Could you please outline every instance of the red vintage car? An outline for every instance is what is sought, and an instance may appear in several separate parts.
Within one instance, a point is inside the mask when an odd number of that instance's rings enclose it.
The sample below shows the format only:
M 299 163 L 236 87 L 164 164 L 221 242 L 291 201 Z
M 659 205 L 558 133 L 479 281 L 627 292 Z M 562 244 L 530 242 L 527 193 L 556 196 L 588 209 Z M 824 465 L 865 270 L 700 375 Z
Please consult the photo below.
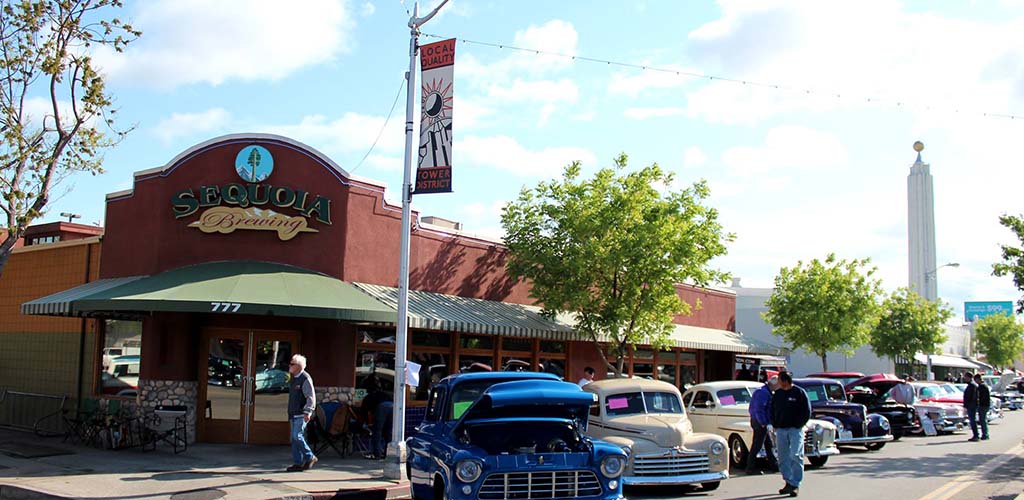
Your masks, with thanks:
M 863 373 L 857 372 L 830 371 L 828 372 L 819 372 L 806 375 L 809 378 L 825 378 L 838 380 L 841 384 L 845 386 L 851 382 L 860 379 L 865 376 Z

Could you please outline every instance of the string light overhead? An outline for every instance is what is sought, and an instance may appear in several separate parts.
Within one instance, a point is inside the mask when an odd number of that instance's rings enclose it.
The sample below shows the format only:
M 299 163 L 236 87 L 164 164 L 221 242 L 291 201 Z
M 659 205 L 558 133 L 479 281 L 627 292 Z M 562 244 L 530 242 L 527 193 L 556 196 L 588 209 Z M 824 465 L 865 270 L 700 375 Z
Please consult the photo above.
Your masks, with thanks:
M 838 99 L 844 99 L 842 92 L 818 90 L 750 80 L 733 78 L 690 71 L 617 61 L 606 59 L 559 53 L 510 45 L 479 41 L 456 37 L 460 42 L 506 50 L 513 50 L 540 55 L 561 57 L 574 61 L 581 61 L 599 64 L 657 72 L 712 81 L 719 81 L 747 86 L 793 92 L 808 95 L 821 96 Z M 1022 115 L 973 111 L 965 111 L 955 108 L 925 105 L 921 107 L 928 111 L 945 111 L 957 114 L 974 115 L 990 118 L 1000 118 L 1013 120 L 1024 119 Z M 852 98 L 847 94 L 846 99 L 863 99 L 866 103 L 879 104 L 892 104 L 899 108 L 910 107 L 910 103 L 901 100 L 897 101 L 870 97 Z M 421 36 L 433 38 L 451 38 L 451 37 L 425 33 Z

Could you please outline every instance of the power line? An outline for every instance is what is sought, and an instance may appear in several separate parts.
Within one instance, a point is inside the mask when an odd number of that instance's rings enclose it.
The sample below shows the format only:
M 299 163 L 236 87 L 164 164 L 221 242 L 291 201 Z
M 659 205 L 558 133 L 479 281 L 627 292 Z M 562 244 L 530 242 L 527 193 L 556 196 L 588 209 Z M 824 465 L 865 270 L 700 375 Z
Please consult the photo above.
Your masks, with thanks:
M 404 89 L 406 80 L 403 75 L 396 97 L 384 123 L 374 142 L 358 164 L 348 173 L 351 174 L 358 170 L 374 149 L 383 134 L 390 119 L 397 105 L 403 89 Z
M 582 61 L 612 66 L 616 66 L 677 75 L 677 76 L 704 79 L 711 81 L 719 81 L 747 86 L 787 91 L 809 95 L 823 96 L 838 99 L 843 99 L 843 92 L 819 90 L 758 81 L 734 78 L 689 71 L 612 60 L 559 53 L 542 50 L 526 48 L 503 44 L 456 38 L 463 43 L 518 51 L 540 55 L 554 56 L 569 59 L 573 61 Z M 984 117 L 1003 118 L 1012 120 L 1024 119 L 1022 115 L 973 111 L 966 111 L 962 114 L 976 114 Z M 880 104 L 893 104 L 898 107 L 909 107 L 910 103 L 899 100 L 884 99 L 868 97 L 862 97 L 867 103 Z M 927 105 L 922 107 L 929 111 L 936 110 L 944 110 L 961 115 L 961 109 Z M 452 38 L 445 36 L 424 33 L 422 36 L 434 38 Z M 853 99 L 847 94 L 847 99 Z

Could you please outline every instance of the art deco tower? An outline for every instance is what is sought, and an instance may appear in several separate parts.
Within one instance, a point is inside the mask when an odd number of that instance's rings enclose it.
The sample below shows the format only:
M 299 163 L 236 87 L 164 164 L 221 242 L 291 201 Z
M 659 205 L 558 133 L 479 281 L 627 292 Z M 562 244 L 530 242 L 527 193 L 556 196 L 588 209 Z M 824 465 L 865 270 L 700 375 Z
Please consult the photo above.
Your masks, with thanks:
M 934 274 L 937 266 L 936 259 L 933 183 L 929 164 L 923 162 L 921 156 L 924 145 L 919 141 L 914 143 L 914 148 L 917 153 L 917 158 L 910 170 L 907 182 L 908 186 L 909 284 L 910 288 L 931 302 L 937 300 L 937 283 Z

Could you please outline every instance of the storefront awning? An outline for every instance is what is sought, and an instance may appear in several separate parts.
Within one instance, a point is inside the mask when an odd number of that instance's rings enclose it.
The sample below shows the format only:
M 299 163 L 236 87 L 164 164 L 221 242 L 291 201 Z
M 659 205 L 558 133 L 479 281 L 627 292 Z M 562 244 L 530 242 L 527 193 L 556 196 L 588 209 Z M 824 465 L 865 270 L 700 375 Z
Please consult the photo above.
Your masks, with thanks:
M 411 290 L 409 294 L 409 328 L 416 328 L 479 334 L 502 335 L 558 340 L 580 340 L 571 327 L 548 319 L 541 315 L 539 307 Z M 398 289 L 379 285 L 355 283 L 358 288 L 390 307 L 398 309 Z
M 244 261 L 226 261 L 189 266 L 146 277 L 125 278 L 124 282 L 98 287 L 106 279 L 23 304 L 23 312 L 27 314 L 46 314 L 72 316 L 87 316 L 108 313 L 149 312 L 188 312 L 233 315 L 241 314 L 330 319 L 378 323 L 393 323 L 397 317 L 395 311 L 364 293 L 351 284 L 319 273 L 291 266 L 271 263 Z M 91 285 L 97 285 L 97 289 L 85 289 Z
M 72 316 L 72 301 L 97 293 L 105 291 L 142 278 L 145 276 L 134 276 L 130 277 L 106 279 L 91 282 L 22 304 L 21 313 L 27 315 L 39 315 Z
M 749 338 L 739 333 L 723 330 L 685 325 L 674 325 L 674 329 L 670 335 L 670 340 L 676 347 L 722 351 L 740 353 L 778 355 L 784 354 L 782 348 Z
M 981 365 L 964 358 L 958 356 L 946 355 L 931 355 L 932 366 L 936 366 L 952 368 L 962 368 L 972 370 L 981 368 Z M 927 364 L 927 355 L 919 353 L 914 356 L 915 361 L 922 364 Z

